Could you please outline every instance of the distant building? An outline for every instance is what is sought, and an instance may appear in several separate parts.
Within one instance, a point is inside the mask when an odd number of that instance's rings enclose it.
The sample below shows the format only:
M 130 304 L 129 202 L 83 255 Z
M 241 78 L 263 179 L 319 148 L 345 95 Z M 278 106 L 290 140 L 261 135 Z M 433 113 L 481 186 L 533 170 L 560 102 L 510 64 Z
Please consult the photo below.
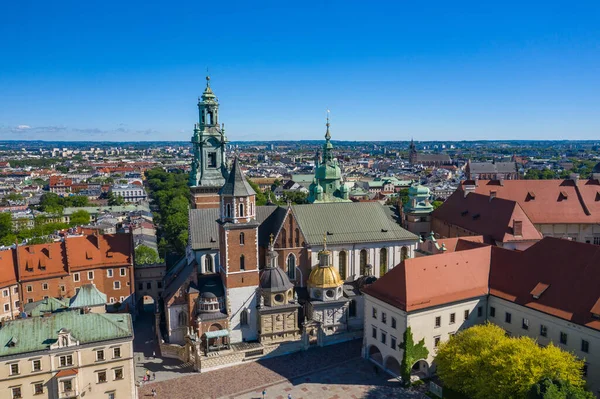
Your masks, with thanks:
M 71 187 L 73 183 L 72 179 L 54 175 L 50 176 L 49 183 L 49 191 L 59 195 L 63 195 L 71 192 Z
M 42 317 L 31 317 L 5 322 L 0 330 L 0 362 L 4 363 L 0 370 L 0 388 L 5 398 L 32 398 L 37 396 L 62 399 L 84 397 L 90 399 L 132 398 L 136 396 L 133 354 L 133 328 L 130 314 L 109 314 L 87 313 L 76 310 L 56 312 Z
M 136 185 L 112 185 L 109 192 L 116 196 L 119 196 L 123 198 L 125 202 L 132 203 L 138 203 L 147 200 L 147 195 L 143 187 Z
M 468 180 L 515 180 L 519 179 L 519 176 L 516 162 L 473 162 L 469 160 L 465 168 L 466 175 Z
M 435 166 L 449 165 L 453 163 L 449 155 L 442 153 L 436 153 L 430 154 L 418 153 L 414 144 L 414 140 L 411 140 L 409 151 L 409 163 L 412 165 Z

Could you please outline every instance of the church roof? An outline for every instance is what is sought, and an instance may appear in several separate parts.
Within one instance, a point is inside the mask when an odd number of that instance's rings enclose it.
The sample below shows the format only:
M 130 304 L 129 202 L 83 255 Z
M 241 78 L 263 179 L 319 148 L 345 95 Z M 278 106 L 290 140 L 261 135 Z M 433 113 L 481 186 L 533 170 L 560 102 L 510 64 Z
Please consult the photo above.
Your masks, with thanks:
M 309 245 L 322 246 L 323 234 L 327 232 L 327 244 L 360 243 L 406 240 L 418 240 L 417 236 L 404 229 L 391 219 L 384 206 L 376 202 L 368 202 L 356 203 L 350 202 L 348 203 L 332 203 L 293 205 L 292 208 L 302 232 Z
M 261 289 L 271 292 L 282 292 L 287 290 L 293 287 L 293 285 L 290 281 L 287 275 L 281 268 L 277 267 L 267 267 L 261 271 L 260 278 L 260 285 Z
M 226 182 L 219 192 L 219 194 L 232 196 L 239 197 L 255 195 L 256 193 L 252 188 L 248 182 L 243 174 L 238 161 L 236 157 L 233 162 L 232 170 L 228 177 Z

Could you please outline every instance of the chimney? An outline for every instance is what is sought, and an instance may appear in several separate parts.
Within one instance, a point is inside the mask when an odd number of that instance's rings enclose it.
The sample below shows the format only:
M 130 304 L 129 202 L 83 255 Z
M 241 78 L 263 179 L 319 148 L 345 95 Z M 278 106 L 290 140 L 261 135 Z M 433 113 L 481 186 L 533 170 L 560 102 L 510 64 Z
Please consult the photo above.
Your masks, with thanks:
M 572 180 L 573 181 L 575 185 L 577 185 L 579 180 L 579 174 L 575 173 L 571 173 L 570 176 L 570 180 Z
M 476 185 L 474 185 L 468 184 L 470 185 L 464 184 L 462 187 L 464 193 L 464 197 L 467 197 L 468 194 L 475 191 L 476 187 Z
M 516 236 L 522 236 L 522 221 L 520 220 L 513 220 L 513 235 Z
M 500 186 L 504 186 L 504 175 L 501 175 L 498 177 L 499 183 Z
M 496 199 L 497 191 L 493 190 L 495 191 L 490 191 L 489 197 L 490 203 L 495 197 Z

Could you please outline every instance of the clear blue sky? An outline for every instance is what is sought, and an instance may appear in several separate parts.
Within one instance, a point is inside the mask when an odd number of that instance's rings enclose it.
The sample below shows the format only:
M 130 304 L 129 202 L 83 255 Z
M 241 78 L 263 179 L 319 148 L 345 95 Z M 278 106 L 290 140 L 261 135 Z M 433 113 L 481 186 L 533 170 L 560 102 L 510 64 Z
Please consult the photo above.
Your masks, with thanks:
M 323 137 L 325 109 L 332 109 L 332 138 L 340 140 L 404 140 L 517 139 L 600 139 L 600 1 L 539 2 L 361 1 L 192 1 L 188 2 L 82 1 L 4 1 L 0 9 L 0 139 L 135 140 L 189 140 L 197 117 L 196 98 L 204 89 L 206 68 L 210 68 L 213 88 L 221 101 L 221 118 L 230 140 L 318 139 Z

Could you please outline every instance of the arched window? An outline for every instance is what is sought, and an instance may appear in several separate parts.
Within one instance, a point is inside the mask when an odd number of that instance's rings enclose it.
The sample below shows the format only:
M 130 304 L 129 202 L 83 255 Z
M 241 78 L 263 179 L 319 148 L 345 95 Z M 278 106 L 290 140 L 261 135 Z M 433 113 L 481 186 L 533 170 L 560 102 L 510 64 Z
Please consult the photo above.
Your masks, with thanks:
M 239 204 L 239 217 L 243 217 L 244 215 L 244 204 Z
M 387 249 L 385 248 L 381 248 L 380 251 L 380 260 L 379 258 L 380 268 L 379 273 L 380 273 L 379 277 L 382 277 L 387 271 Z
M 231 206 L 230 204 L 226 204 L 226 211 L 225 213 L 227 218 L 231 217 Z
M 404 246 L 404 247 L 401 248 L 401 261 L 407 260 L 409 256 L 408 253 L 408 248 Z
M 287 234 L 286 236 L 286 231 L 287 230 L 283 229 L 281 230 L 281 234 L 282 248 L 285 248 L 286 246 L 286 240 Z
M 241 232 L 239 237 L 240 243 L 240 245 L 244 245 L 245 243 L 245 237 L 244 232 Z
M 210 254 L 206 254 L 205 257 L 205 272 L 208 273 L 212 273 L 214 272 L 213 265 L 213 260 L 211 255 Z
M 296 260 L 295 256 L 293 254 L 289 254 L 287 260 L 287 273 L 290 280 L 295 280 L 295 276 Z
M 212 123 L 212 114 L 209 110 L 209 112 L 207 112 L 206 117 L 206 123 L 207 125 L 211 125 Z
M 240 270 L 245 270 L 245 259 L 244 255 L 241 255 L 240 258 Z
M 341 278 L 345 281 L 346 279 L 347 257 L 347 252 L 345 251 L 340 251 L 338 261 L 338 270 Z
M 349 317 L 356 317 L 356 312 L 357 308 L 356 306 L 356 302 L 355 300 L 351 300 L 349 304 Z
M 249 319 L 248 311 L 247 309 L 243 309 L 240 314 L 240 325 L 243 326 L 248 326 L 248 317 Z
M 367 250 L 364 249 L 360 251 L 360 274 L 361 276 L 365 276 L 366 274 L 366 268 L 368 260 L 368 255 Z
M 186 326 L 187 324 L 187 316 L 185 312 L 180 312 L 178 315 L 178 325 L 181 326 Z
M 298 247 L 300 246 L 300 233 L 298 228 L 296 228 L 295 231 L 295 246 Z

